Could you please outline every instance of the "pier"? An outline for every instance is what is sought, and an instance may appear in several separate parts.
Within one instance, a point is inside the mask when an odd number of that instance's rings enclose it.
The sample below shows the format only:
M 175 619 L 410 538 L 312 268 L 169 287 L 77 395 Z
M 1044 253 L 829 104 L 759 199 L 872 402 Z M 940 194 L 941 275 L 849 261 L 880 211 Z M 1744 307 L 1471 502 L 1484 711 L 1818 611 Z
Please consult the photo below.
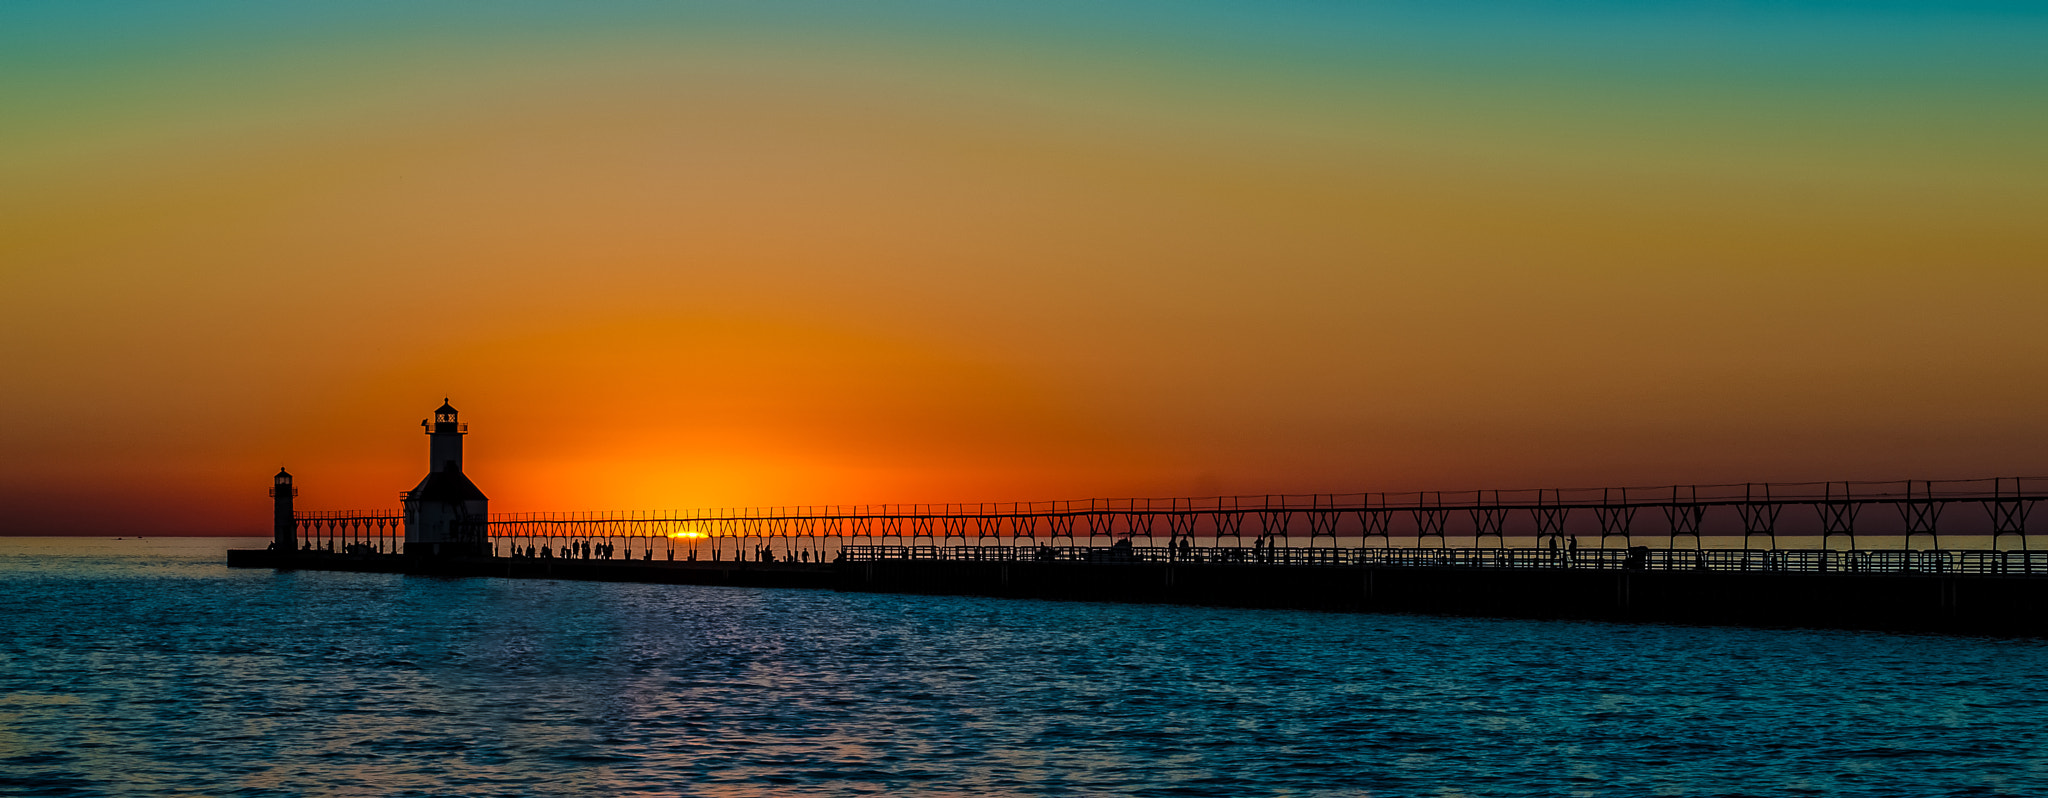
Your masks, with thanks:
M 405 512 L 291 512 L 279 538 L 299 542 L 297 549 L 232 552 L 230 565 L 448 576 L 569 579 L 1323 610 L 1900 630 L 2003 635 L 2048 635 L 2048 550 L 2029 549 L 2031 509 L 2048 495 L 2048 479 L 2001 478 L 1969 481 L 1838 482 L 1554 490 L 1291 495 L 974 504 L 761 507 L 668 512 L 491 514 L 480 525 L 480 543 L 461 556 L 438 556 L 405 543 Z M 1987 541 L 1988 548 L 1942 548 L 1943 538 Z M 1790 537 L 1818 541 L 1819 547 L 1779 547 Z M 1876 541 L 1893 548 L 1856 548 Z
M 1397 612 L 1543 618 L 1851 628 L 2011 635 L 2048 635 L 2048 551 L 1608 550 L 1555 551 L 1545 548 L 1286 549 L 1195 547 L 849 546 L 829 563 L 602 558 L 448 557 L 251 550 L 230 552 L 230 566 L 464 577 L 527 578 L 818 589 L 1035 599 L 1112 601 L 1356 612 Z
M 392 511 L 301 511 L 294 477 L 282 468 L 273 479 L 274 539 L 268 549 L 229 552 L 230 566 L 448 576 L 566 579 L 1319 609 L 1897 629 L 2003 634 L 2048 635 L 2048 551 L 2031 551 L 2029 518 L 2048 493 L 2048 478 L 1873 482 L 1757 483 L 1644 487 L 1102 499 L 1008 503 L 791 506 L 610 513 L 490 513 L 487 496 L 462 471 L 466 425 L 446 400 L 422 426 L 430 439 L 430 472 Z

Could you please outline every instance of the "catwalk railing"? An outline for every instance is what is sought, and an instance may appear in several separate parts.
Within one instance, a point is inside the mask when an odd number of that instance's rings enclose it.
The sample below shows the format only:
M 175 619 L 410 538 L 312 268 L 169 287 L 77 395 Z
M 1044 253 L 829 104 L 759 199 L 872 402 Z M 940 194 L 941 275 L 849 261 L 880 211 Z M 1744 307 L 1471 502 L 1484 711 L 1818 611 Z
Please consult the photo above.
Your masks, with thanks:
M 849 545 L 841 549 L 847 562 L 906 561 L 1263 565 L 1323 567 L 1442 567 L 1496 569 L 1551 569 L 1743 572 L 1988 574 L 2048 575 L 2048 551 L 1940 550 L 1682 549 L 1416 548 L 1370 549 L 1325 549 L 1262 547 L 1199 547 L 909 546 Z
M 898 504 L 766 507 L 658 512 L 504 513 L 489 516 L 488 535 L 503 548 L 557 547 L 568 541 L 622 541 L 627 548 L 739 548 L 741 539 L 775 539 L 787 548 L 795 541 L 831 541 L 833 545 L 991 543 L 1107 544 L 1119 540 L 1274 540 L 1281 548 L 1333 546 L 1340 539 L 1357 541 L 1357 548 L 1391 548 L 1396 539 L 1443 545 L 1454 538 L 1502 549 L 1510 537 L 1548 543 L 1584 535 L 1603 549 L 1617 537 L 1624 548 L 1645 535 L 1700 548 L 1707 537 L 1741 538 L 1742 549 L 1775 548 L 1780 535 L 1818 537 L 1822 548 L 1856 548 L 1859 534 L 1904 537 L 1906 546 L 1941 547 L 1941 535 L 1989 536 L 1992 549 L 2027 544 L 2030 511 L 2048 495 L 2048 477 L 1936 481 L 1770 483 L 1609 488 L 1282 495 L 961 504 Z M 385 550 L 403 537 L 404 519 L 400 511 L 365 512 L 298 512 L 300 538 L 316 549 L 355 546 Z

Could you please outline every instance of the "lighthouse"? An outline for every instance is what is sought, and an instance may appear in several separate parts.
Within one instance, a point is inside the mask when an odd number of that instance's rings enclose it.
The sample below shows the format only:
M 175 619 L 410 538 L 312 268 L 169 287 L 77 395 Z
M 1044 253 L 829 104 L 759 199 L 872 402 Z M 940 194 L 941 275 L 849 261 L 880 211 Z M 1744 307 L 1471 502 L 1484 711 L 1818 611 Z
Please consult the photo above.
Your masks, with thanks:
M 274 478 L 270 494 L 274 501 L 272 550 L 289 555 L 297 550 L 296 523 L 293 507 L 297 491 L 293 484 L 293 477 L 282 466 Z
M 491 551 L 486 532 L 488 498 L 463 472 L 463 440 L 467 433 L 466 425 L 459 422 L 458 412 L 445 398 L 443 405 L 435 410 L 432 418 L 421 422 L 430 440 L 430 471 L 418 486 L 402 495 L 405 518 L 405 553 L 412 555 L 437 556 L 489 556 Z

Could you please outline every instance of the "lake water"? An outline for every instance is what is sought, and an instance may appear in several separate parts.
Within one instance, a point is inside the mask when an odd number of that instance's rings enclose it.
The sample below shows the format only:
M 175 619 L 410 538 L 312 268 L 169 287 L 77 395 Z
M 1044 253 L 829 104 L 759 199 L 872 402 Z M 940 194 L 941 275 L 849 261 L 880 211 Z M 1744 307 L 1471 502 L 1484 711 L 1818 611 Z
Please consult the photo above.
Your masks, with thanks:
M 2048 795 L 2048 642 L 1909 635 L 1332 614 L 721 588 L 227 570 L 224 539 L 79 540 L 0 538 L 0 793 L 32 795 L 1221 795 Z

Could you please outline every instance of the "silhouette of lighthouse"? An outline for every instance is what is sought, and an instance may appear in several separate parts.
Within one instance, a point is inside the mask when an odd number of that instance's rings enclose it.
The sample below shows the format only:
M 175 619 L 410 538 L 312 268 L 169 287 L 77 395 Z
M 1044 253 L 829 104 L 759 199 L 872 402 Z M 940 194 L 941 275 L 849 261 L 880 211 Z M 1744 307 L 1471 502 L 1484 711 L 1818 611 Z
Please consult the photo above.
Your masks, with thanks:
M 487 538 L 487 496 L 462 472 L 463 440 L 467 433 L 465 424 L 459 423 L 457 410 L 444 399 L 444 404 L 434 411 L 433 419 L 421 421 L 430 439 L 430 472 L 416 487 L 402 495 L 405 517 L 405 553 L 412 555 L 439 556 L 490 556 L 491 548 Z
M 297 528 L 293 507 L 298 491 L 293 485 L 293 476 L 282 467 L 274 477 L 270 494 L 274 501 L 274 518 L 272 550 L 288 555 L 295 552 L 298 547 L 296 534 Z

